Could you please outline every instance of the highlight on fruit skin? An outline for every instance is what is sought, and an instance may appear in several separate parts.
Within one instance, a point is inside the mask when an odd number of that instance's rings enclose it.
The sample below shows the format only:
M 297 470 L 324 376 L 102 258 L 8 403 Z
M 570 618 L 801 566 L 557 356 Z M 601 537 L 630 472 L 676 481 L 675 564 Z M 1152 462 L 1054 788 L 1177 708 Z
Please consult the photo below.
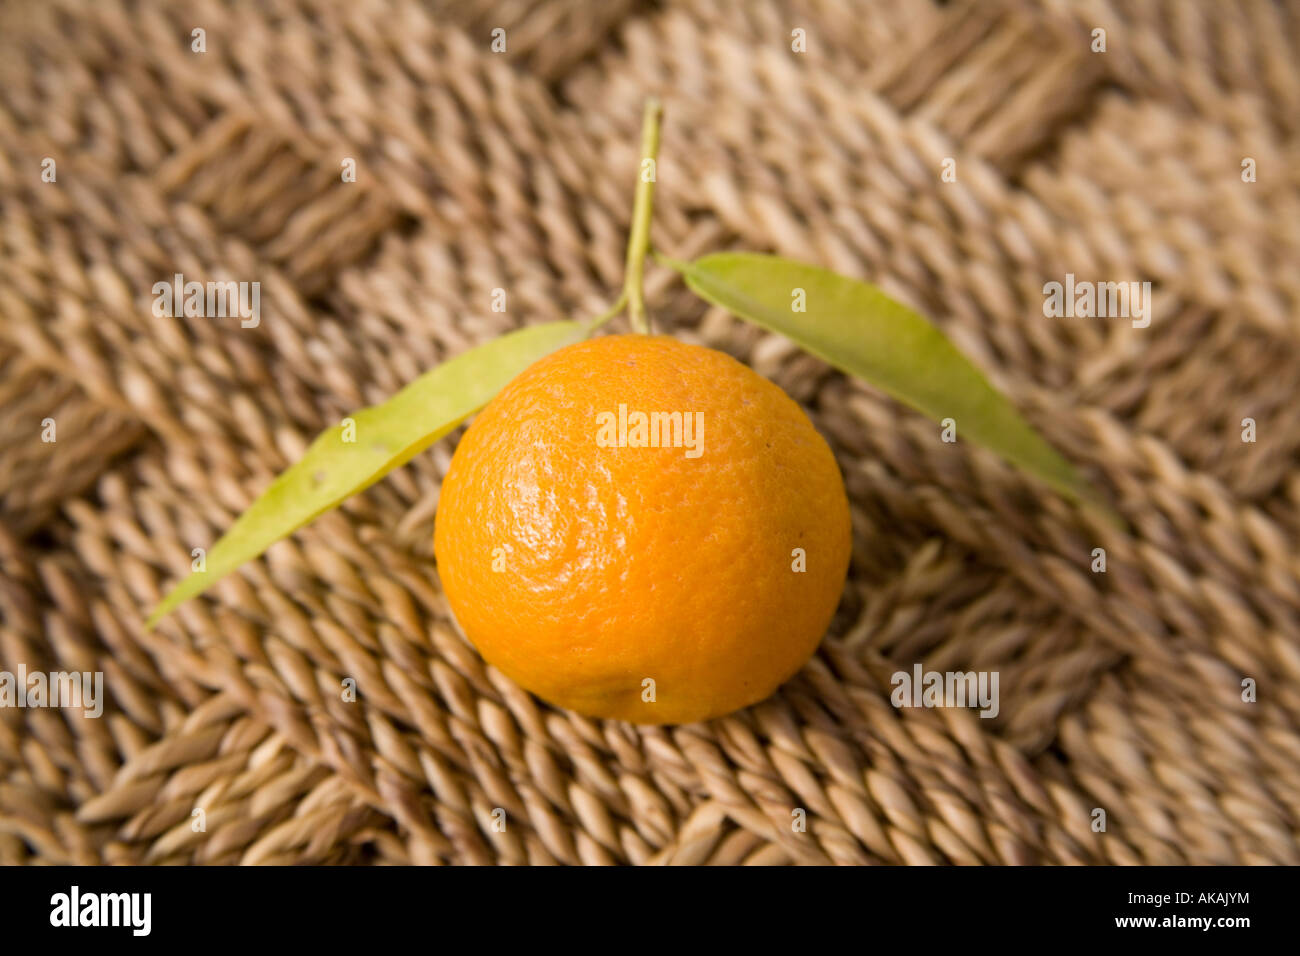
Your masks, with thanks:
M 548 702 L 588 715 L 644 723 L 684 723 L 720 716 L 764 699 L 802 667 L 819 643 L 839 603 L 851 551 L 849 506 L 835 458 L 802 409 L 777 386 L 726 354 L 661 336 L 609 335 L 570 345 L 538 361 L 508 385 L 474 420 L 455 450 L 435 515 L 435 556 L 445 594 L 461 628 L 487 661 Z

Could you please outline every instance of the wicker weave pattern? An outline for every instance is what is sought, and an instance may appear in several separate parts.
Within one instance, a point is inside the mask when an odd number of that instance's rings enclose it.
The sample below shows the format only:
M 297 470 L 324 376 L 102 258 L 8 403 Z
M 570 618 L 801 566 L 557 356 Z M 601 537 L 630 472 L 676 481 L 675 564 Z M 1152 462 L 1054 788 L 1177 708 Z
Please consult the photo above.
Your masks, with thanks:
M 0 863 L 1300 863 L 1300 268 L 1300 7 L 1268 0 L 1003 2 L 701 0 L 667 4 L 238 0 L 21 0 L 0 6 L 0 669 L 103 670 L 110 700 L 100 721 L 49 710 L 0 710 Z M 431 565 L 432 514 L 453 443 L 446 442 L 144 633 L 146 610 L 317 432 L 456 352 L 518 325 L 598 312 L 620 282 L 641 101 L 648 91 L 666 99 L 654 243 L 678 258 L 727 247 L 775 251 L 873 279 L 933 317 L 1119 506 L 1132 532 L 1095 525 L 1004 465 L 781 341 L 700 304 L 659 270 L 647 282 L 657 327 L 738 355 L 803 402 L 839 457 L 854 508 L 855 556 L 843 606 L 818 657 L 769 702 L 709 725 L 646 730 L 551 711 L 485 666 L 452 625 Z M 1154 283 L 1152 327 L 1042 316 L 1042 284 L 1067 274 Z M 153 317 L 150 287 L 175 274 L 262 282 L 261 326 Z M 1002 713 L 892 708 L 889 675 L 919 661 L 929 670 L 999 670 Z M 1108 29 L 1108 53 L 1089 52 L 1093 27 Z M 509 290 L 509 313 L 490 311 L 492 289 Z M 1258 161 L 1259 182 L 1241 183 L 1242 157 Z M 343 158 L 357 159 L 358 183 L 339 182 Z M 1240 442 L 1241 418 L 1257 420 L 1258 442 Z M 794 27 L 808 31 L 808 54 L 790 52 Z M 1258 681 L 1259 702 L 1241 701 L 1241 678 Z M 1091 572 L 1092 548 L 1106 548 L 1108 573 Z M 57 160 L 58 184 L 40 181 L 43 158 Z M 208 53 L 190 52 L 193 27 L 205 28 Z M 39 442 L 44 418 L 57 420 L 58 442 Z M 507 53 L 488 49 L 496 26 L 507 29 Z M 944 159 L 955 158 L 959 183 L 939 181 Z M 357 680 L 359 702 L 340 700 L 343 678 Z M 808 832 L 791 830 L 793 809 L 807 810 Z

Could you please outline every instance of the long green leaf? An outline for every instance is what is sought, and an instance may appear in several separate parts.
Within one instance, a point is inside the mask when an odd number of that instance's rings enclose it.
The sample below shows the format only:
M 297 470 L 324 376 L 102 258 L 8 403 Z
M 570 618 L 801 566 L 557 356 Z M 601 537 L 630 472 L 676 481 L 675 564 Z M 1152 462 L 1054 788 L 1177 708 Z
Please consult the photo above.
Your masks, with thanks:
M 575 322 L 556 322 L 529 327 L 508 334 L 466 352 L 425 373 L 386 402 L 355 413 L 347 431 L 342 423 L 318 435 L 302 459 L 280 474 L 206 554 L 206 570 L 192 573 L 168 594 L 145 623 L 148 628 L 187 599 L 201 593 L 221 577 L 355 493 L 360 492 L 440 439 L 495 396 L 509 381 L 544 355 L 586 337 L 587 325 Z
M 817 267 L 770 255 L 749 253 L 710 254 L 688 264 L 660 258 L 683 274 L 689 288 L 708 301 L 791 340 L 832 365 L 867 382 L 938 421 L 954 419 L 958 434 L 972 438 L 1074 501 L 1101 504 L 1072 466 L 1034 430 L 973 364 L 927 319 L 892 299 L 875 286 Z M 795 311 L 797 290 L 803 290 L 805 311 Z

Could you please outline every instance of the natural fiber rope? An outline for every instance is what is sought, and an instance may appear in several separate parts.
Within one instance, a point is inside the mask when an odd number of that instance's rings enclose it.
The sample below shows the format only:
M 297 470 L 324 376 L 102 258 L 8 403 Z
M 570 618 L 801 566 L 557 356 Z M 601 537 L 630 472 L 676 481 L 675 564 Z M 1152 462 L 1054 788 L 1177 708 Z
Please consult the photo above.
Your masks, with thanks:
M 769 863 L 1300 863 L 1300 422 L 1292 408 L 1300 370 L 1300 181 L 1296 181 L 1300 11 L 1286 3 L 1051 3 L 765 2 L 471 4 L 58 1 L 0 6 L 0 668 L 104 670 L 109 701 L 100 721 L 44 710 L 0 710 L 0 862 Z M 804 403 L 838 455 L 854 509 L 855 559 L 842 608 L 818 657 L 769 702 L 703 726 L 640 729 L 552 711 L 488 668 L 455 631 L 430 564 L 432 517 L 452 445 L 446 442 L 144 633 L 145 611 L 316 432 L 458 351 L 522 324 L 599 312 L 620 280 L 640 102 L 649 91 L 666 99 L 654 242 L 673 256 L 732 247 L 779 251 L 874 280 L 931 315 L 1115 501 L 1132 530 L 1097 525 L 992 458 L 778 340 L 701 305 L 655 270 L 647 288 L 658 328 L 735 353 Z M 258 329 L 153 317 L 149 289 L 172 273 L 260 280 L 266 312 Z M 1157 311 L 1147 330 L 1042 316 L 1042 283 L 1065 275 L 1153 281 Z M 1002 713 L 893 708 L 889 675 L 920 661 L 930 670 L 999 670 Z M 1108 29 L 1108 53 L 1087 48 L 1094 25 Z M 1259 182 L 1240 182 L 1242 156 L 1258 160 Z M 1239 442 L 1241 418 L 1257 420 L 1258 443 Z M 358 183 L 339 182 L 342 158 L 357 159 Z M 207 54 L 189 52 L 193 27 L 207 29 Z M 43 418 L 58 421 L 58 443 L 38 441 Z M 807 30 L 809 53 L 790 53 L 793 28 Z M 1259 681 L 1259 702 L 1241 701 L 1241 678 Z M 490 312 L 492 289 L 508 290 L 509 312 Z M 45 156 L 57 159 L 57 186 L 38 177 Z M 507 29 L 507 53 L 490 52 L 490 30 Z M 1092 548 L 1107 549 L 1107 574 L 1091 572 Z M 343 678 L 357 680 L 359 702 L 340 700 Z M 938 178 L 946 157 L 956 159 L 958 184 Z

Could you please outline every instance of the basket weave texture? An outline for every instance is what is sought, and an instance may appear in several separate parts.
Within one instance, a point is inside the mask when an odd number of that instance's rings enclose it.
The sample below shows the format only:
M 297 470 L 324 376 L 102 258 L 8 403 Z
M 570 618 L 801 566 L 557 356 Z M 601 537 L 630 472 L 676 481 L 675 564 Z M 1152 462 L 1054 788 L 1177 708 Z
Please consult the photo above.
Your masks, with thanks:
M 108 704 L 98 721 L 56 709 L 0 709 L 0 863 L 1300 863 L 1300 268 L 1300 7 L 1266 0 L 1023 2 L 540 2 L 18 0 L 0 6 L 0 669 L 103 671 Z M 280 544 L 148 633 L 141 621 L 155 602 L 314 435 L 450 356 L 518 325 L 599 313 L 620 283 L 644 96 L 666 104 L 653 243 L 678 259 L 728 247 L 777 252 L 873 280 L 932 317 L 1129 519 L 1123 532 L 1081 514 L 991 456 L 789 345 L 694 299 L 664 270 L 651 270 L 647 291 L 657 329 L 734 353 L 800 400 L 835 450 L 853 503 L 854 559 L 842 606 L 817 657 L 768 702 L 708 724 L 657 729 L 594 721 L 546 707 L 485 665 L 455 630 L 431 563 L 433 517 L 450 441 Z M 174 275 L 261 281 L 262 324 L 154 317 L 150 288 Z M 892 707 L 890 676 L 919 662 L 929 671 L 998 670 L 1001 713 Z M 1065 278 L 1153 283 L 1152 323 L 1043 316 L 1043 286 Z M 356 159 L 357 183 L 340 182 L 344 159 Z M 1107 30 L 1107 52 L 1090 50 L 1095 27 Z M 506 53 L 491 51 L 493 28 L 506 29 Z M 508 312 L 491 311 L 496 288 L 508 290 Z

